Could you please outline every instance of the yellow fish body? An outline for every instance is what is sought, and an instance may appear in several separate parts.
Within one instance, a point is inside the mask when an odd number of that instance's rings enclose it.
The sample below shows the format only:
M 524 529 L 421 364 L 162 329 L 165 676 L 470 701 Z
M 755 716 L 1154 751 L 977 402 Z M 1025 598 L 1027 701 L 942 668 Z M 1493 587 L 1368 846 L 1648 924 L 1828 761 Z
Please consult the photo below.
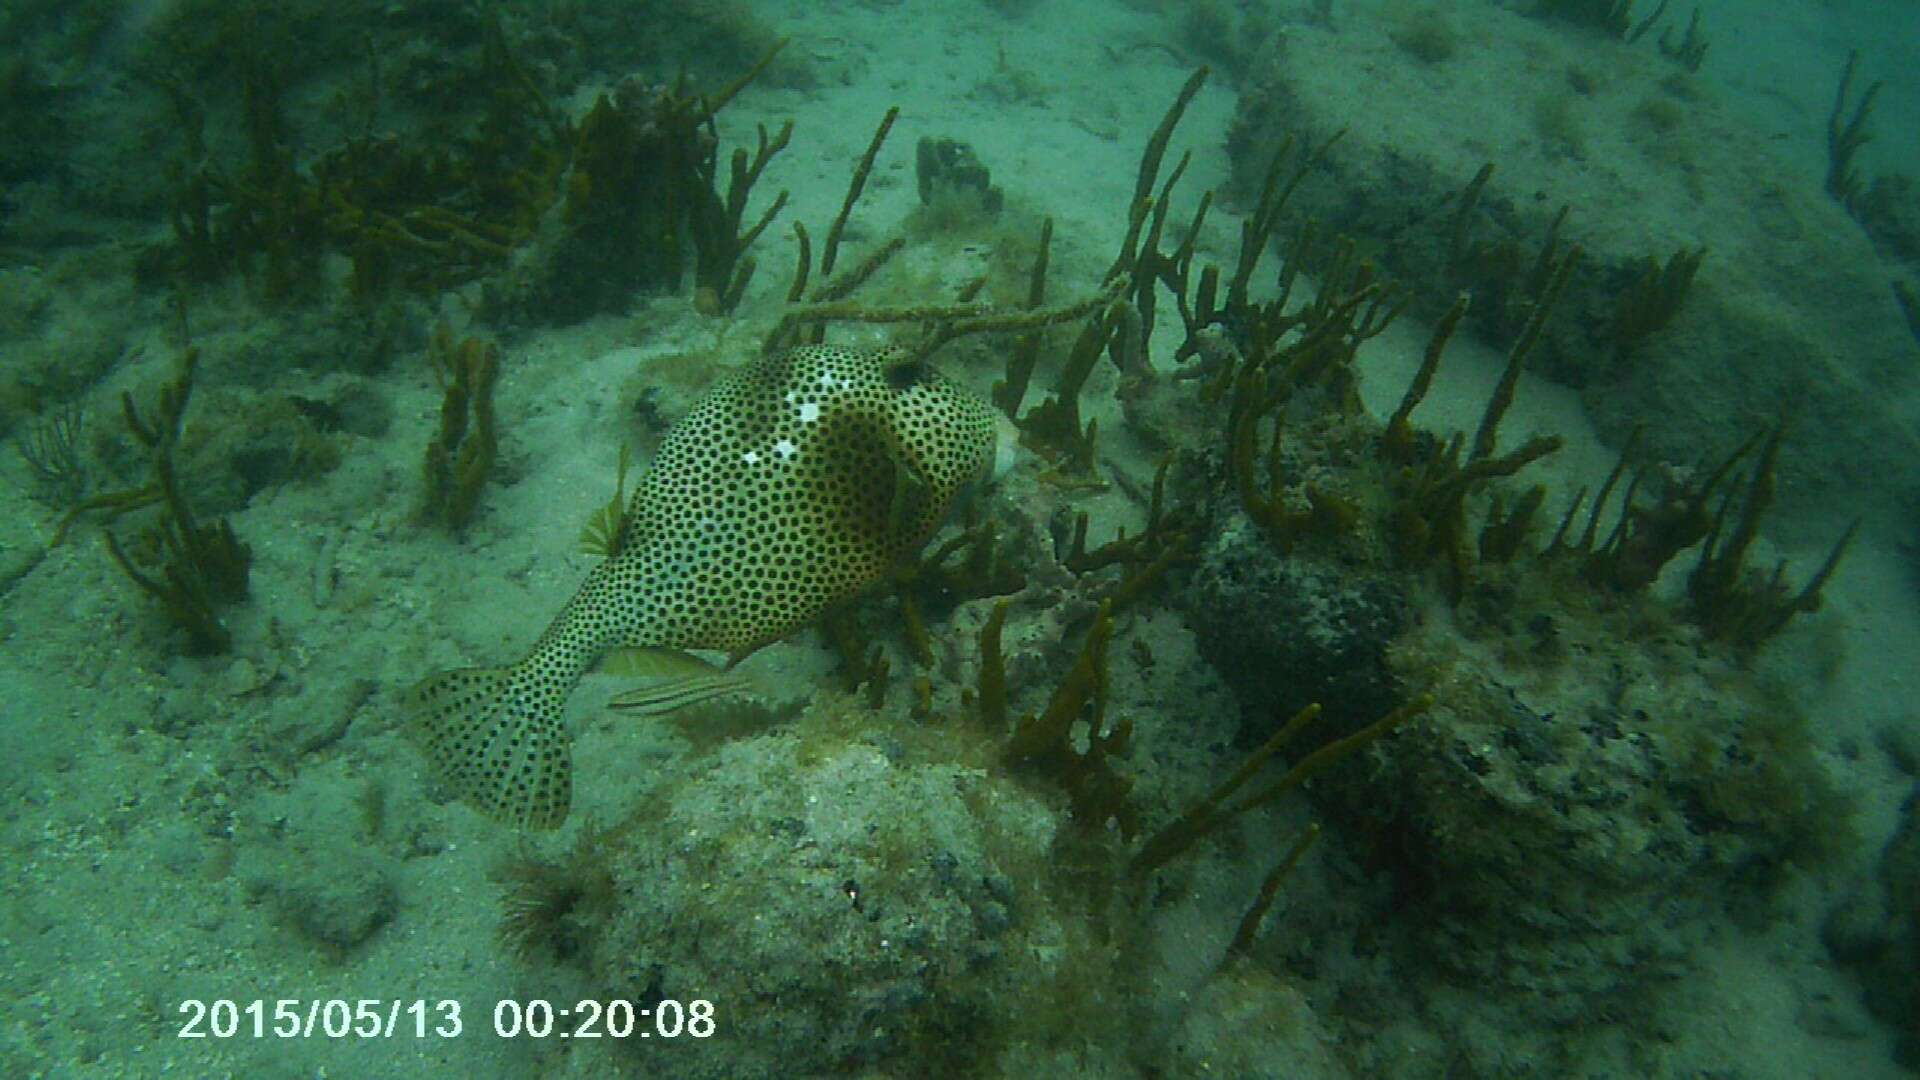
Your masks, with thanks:
M 607 652 L 623 647 L 724 650 L 734 660 L 797 629 L 873 581 L 926 539 L 959 493 L 991 467 L 997 434 L 991 408 L 900 350 L 805 346 L 757 359 L 724 379 L 670 431 L 634 493 L 611 557 L 596 567 L 524 659 L 510 667 L 454 670 L 429 678 L 406 695 L 408 717 L 440 776 L 462 797 L 492 818 L 534 828 L 552 828 L 566 819 L 571 801 L 571 741 L 561 722 L 564 703 L 583 675 Z

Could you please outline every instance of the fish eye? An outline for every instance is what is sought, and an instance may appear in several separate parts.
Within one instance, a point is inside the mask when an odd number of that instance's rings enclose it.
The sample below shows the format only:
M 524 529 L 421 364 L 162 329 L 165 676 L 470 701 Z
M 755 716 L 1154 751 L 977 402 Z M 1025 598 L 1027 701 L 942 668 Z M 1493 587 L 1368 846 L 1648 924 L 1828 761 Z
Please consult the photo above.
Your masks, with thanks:
M 918 361 L 896 365 L 888 368 L 886 372 L 886 380 L 893 389 L 903 391 L 918 385 L 924 375 L 923 365 Z

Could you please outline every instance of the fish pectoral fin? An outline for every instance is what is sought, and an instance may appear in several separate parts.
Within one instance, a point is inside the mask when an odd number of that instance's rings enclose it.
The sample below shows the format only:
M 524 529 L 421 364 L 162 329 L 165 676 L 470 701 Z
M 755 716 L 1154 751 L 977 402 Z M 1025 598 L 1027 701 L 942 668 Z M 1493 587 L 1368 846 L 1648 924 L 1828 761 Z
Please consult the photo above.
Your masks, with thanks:
M 666 716 L 695 705 L 731 695 L 763 695 L 759 686 L 751 677 L 731 672 L 717 664 L 683 650 L 659 647 L 625 647 L 612 650 L 603 656 L 596 669 L 599 673 L 646 680 L 645 684 L 615 695 L 607 704 L 612 710 L 645 716 Z
M 761 695 L 760 687 L 750 677 L 734 673 L 715 671 L 704 674 L 692 674 L 660 679 L 616 695 L 608 701 L 608 708 L 625 713 L 656 717 L 670 715 L 692 706 L 720 698 L 737 695 Z
M 646 646 L 632 646 L 612 649 L 601 657 L 594 669 L 597 673 L 627 678 L 666 679 L 719 674 L 723 669 L 718 665 L 681 649 Z
M 932 493 L 932 485 L 919 465 L 898 448 L 893 448 L 888 455 L 894 467 L 894 476 L 885 525 L 885 536 L 900 537 L 916 531 L 915 525 Z

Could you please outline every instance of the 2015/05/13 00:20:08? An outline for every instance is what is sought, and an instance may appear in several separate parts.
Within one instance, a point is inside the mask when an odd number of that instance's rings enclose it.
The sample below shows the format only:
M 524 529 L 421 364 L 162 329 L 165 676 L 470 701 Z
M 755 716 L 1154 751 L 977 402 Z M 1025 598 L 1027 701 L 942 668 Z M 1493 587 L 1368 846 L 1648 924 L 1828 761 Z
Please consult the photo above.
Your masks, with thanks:
M 177 1035 L 182 1038 L 391 1038 L 397 1036 L 457 1038 L 465 1032 L 461 1003 L 456 1000 L 323 1000 L 278 999 L 270 1008 L 264 998 L 249 1001 L 188 999 L 178 1007 L 182 1020 Z M 627 999 L 579 1000 L 570 1007 L 557 1007 L 543 999 L 499 999 L 492 1010 L 493 1033 L 500 1038 L 649 1038 L 709 1038 L 717 1032 L 716 1007 L 707 999 L 680 1000 L 665 998 L 646 1006 Z

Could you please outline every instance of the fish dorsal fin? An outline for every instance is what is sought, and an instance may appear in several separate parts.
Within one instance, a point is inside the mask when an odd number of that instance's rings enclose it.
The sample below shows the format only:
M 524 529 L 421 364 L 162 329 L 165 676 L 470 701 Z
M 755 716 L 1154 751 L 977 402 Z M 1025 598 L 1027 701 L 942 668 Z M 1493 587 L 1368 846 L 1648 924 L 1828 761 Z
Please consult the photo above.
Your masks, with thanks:
M 620 450 L 615 493 L 610 501 L 593 512 L 580 535 L 580 549 L 587 554 L 610 558 L 618 556 L 625 545 L 634 514 L 626 503 L 626 480 L 632 461 L 630 448 L 623 443 Z

